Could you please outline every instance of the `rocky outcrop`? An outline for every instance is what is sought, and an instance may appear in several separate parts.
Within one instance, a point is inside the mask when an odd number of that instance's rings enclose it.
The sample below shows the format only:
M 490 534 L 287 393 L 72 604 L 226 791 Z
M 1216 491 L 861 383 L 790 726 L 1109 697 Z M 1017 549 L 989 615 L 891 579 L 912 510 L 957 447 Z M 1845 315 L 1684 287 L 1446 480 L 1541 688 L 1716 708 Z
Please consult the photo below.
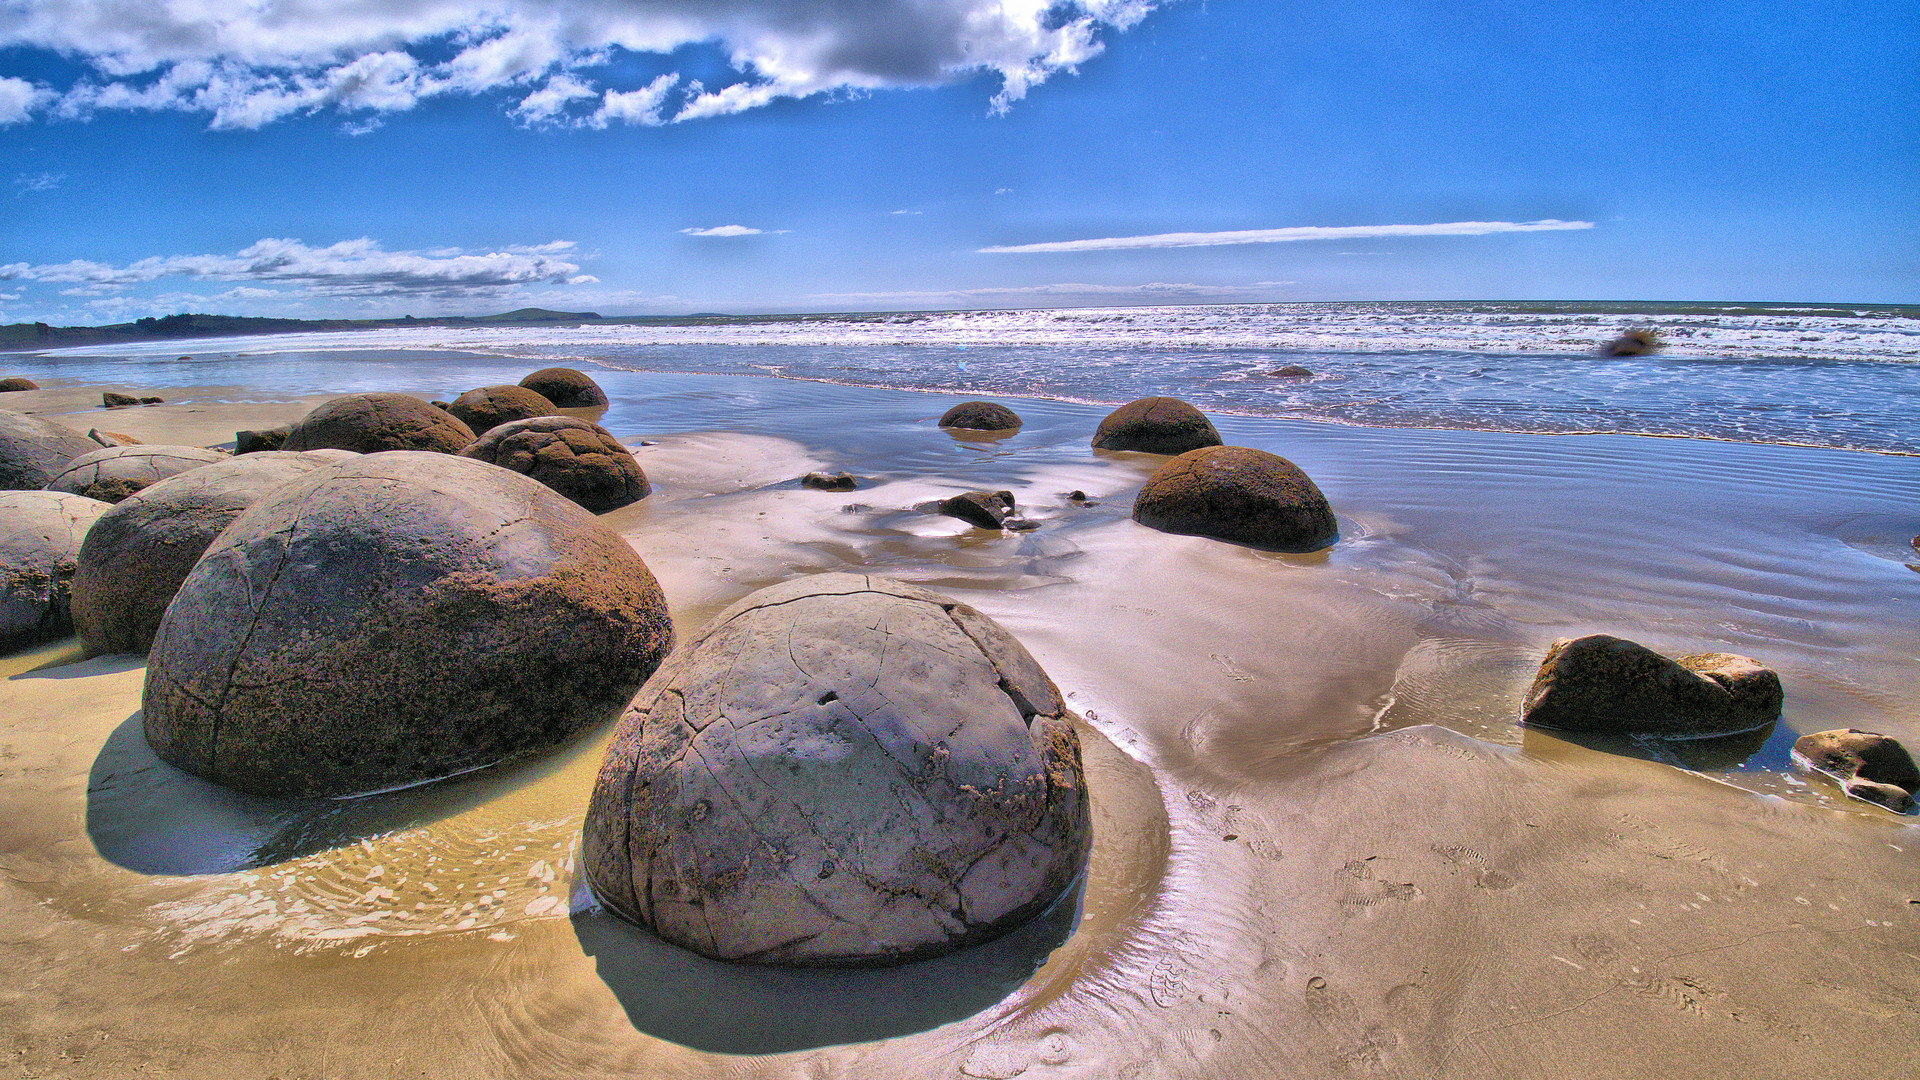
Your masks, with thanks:
M 478 435 L 483 435 L 497 426 L 514 421 L 556 414 L 556 405 L 539 393 L 519 386 L 499 385 L 479 388 L 465 392 L 446 406 L 446 410 L 464 423 Z
M 561 408 L 591 408 L 609 405 L 609 400 L 603 389 L 591 378 L 579 370 L 562 367 L 551 367 L 531 373 L 518 383 L 521 387 L 534 391 Z
M 568 416 L 542 416 L 498 424 L 460 454 L 532 477 L 594 513 L 603 513 L 648 497 L 652 488 L 636 459 L 609 431 L 589 422 Z
M 1296 552 L 1317 550 L 1333 543 L 1338 533 L 1337 521 L 1324 494 L 1298 466 L 1284 458 L 1252 448 L 1218 446 L 1186 451 L 1166 463 L 1146 481 L 1136 498 L 1132 517 L 1144 525 L 1167 532 L 1203 536 L 1273 550 Z
M 314 471 L 262 499 L 227 527 L 188 574 L 158 628 L 149 656 L 143 704 L 146 737 L 162 760 L 207 779 L 258 795 L 281 797 L 343 795 L 444 777 L 547 748 L 614 715 L 658 664 L 673 639 L 667 604 L 645 563 L 622 538 L 543 484 L 482 462 L 441 453 L 374 453 Z
M 1633 642 L 1603 634 L 1554 641 L 1526 695 L 1522 721 L 1529 726 L 1585 733 L 1682 739 L 1724 735 L 1760 728 L 1775 721 L 1780 714 L 1784 694 L 1777 674 L 1750 658 L 1724 653 L 1689 654 L 1670 659 Z
M 107 447 L 140 445 L 140 441 L 127 434 L 108 431 L 96 428 L 90 428 L 87 433 L 87 437 L 99 446 Z
M 1920 770 L 1910 752 L 1899 742 L 1888 736 L 1849 728 L 1824 731 L 1799 737 L 1792 749 L 1792 761 L 1801 769 L 1826 775 L 1839 784 L 1848 796 L 1880 805 L 1897 813 L 1911 813 L 1916 807 L 1916 794 L 1920 794 Z
M 1191 404 L 1172 397 L 1148 397 L 1131 402 L 1115 410 L 1101 421 L 1092 440 L 1094 449 L 1134 451 L 1162 454 L 1177 454 L 1203 447 L 1220 445 L 1222 440 L 1210 420 Z
M 1022 419 L 1008 407 L 985 401 L 970 401 L 953 406 L 940 418 L 939 427 L 984 431 L 1007 431 L 1018 430 L 1022 425 Z
M 1073 718 L 1054 685 L 1016 640 L 978 611 L 931 592 L 882 578 L 833 573 L 762 589 L 734 605 L 678 650 L 635 700 L 616 730 L 592 796 L 585 829 L 584 868 L 596 894 L 613 912 L 695 952 L 731 960 L 804 965 L 888 964 L 936 954 L 1003 933 L 1051 905 L 1082 870 L 1089 844 L 1089 812 Z
M 201 447 L 184 445 L 139 444 L 128 446 L 103 447 L 75 458 L 49 480 L 46 489 L 81 495 L 115 504 L 156 482 L 184 472 L 229 459 L 227 454 Z
M 140 404 L 140 398 L 135 396 L 112 391 L 105 391 L 102 395 L 102 407 L 110 409 L 136 406 Z
M 280 447 L 287 451 L 302 451 L 332 448 L 367 454 L 391 450 L 417 450 L 454 454 L 474 442 L 474 433 L 465 423 L 421 399 L 397 393 L 365 393 L 336 398 L 316 408 L 294 426 Z
M 110 508 L 106 503 L 76 495 L 42 491 L 0 492 L 0 654 L 9 653 L 38 642 L 63 637 L 71 632 L 70 587 L 79 550 L 91 525 Z
M 71 460 L 100 448 L 98 444 L 84 435 L 65 426 L 22 413 L 0 409 L 0 490 L 40 490 Z

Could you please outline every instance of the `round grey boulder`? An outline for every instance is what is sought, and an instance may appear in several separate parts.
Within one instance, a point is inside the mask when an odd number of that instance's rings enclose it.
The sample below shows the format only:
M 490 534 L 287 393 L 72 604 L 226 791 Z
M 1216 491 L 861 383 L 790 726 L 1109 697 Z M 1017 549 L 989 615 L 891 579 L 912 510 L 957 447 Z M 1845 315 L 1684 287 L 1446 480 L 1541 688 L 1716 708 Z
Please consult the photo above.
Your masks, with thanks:
M 418 398 L 396 393 L 365 393 L 336 398 L 316 408 L 294 426 L 280 446 L 286 451 L 306 451 L 331 448 L 366 454 L 394 450 L 416 450 L 455 454 L 473 441 L 474 433 L 464 422 Z
M 228 459 L 229 455 L 201 447 L 181 445 L 138 444 L 126 446 L 103 447 L 73 459 L 48 482 L 47 489 L 88 496 L 109 503 L 117 503 L 160 480 Z
M 77 431 L 37 417 L 0 408 L 0 490 L 41 490 L 70 460 L 100 448 L 99 444 Z
M 1136 497 L 1133 519 L 1164 532 L 1205 536 L 1272 550 L 1299 552 L 1318 550 L 1335 542 L 1338 523 L 1324 494 L 1298 466 L 1282 457 L 1253 448 L 1217 446 L 1187 451 L 1168 461 L 1147 480 Z
M 497 385 L 467 391 L 446 406 L 446 410 L 468 426 L 474 433 L 483 435 L 500 424 L 535 417 L 553 415 L 556 411 L 555 405 L 539 393 L 519 386 Z
M 585 420 L 564 416 L 540 416 L 497 425 L 459 453 L 534 478 L 593 513 L 603 513 L 648 497 L 651 487 L 637 460 L 610 432 Z
M 63 637 L 71 632 L 70 584 L 85 535 L 98 518 L 111 508 L 105 502 L 66 493 L 40 491 L 0 492 L 0 653 L 9 653 L 34 643 Z
M 146 655 L 169 602 L 202 554 L 226 526 L 266 495 L 334 462 L 320 453 L 261 451 L 209 464 L 152 484 L 114 506 L 97 521 L 80 549 L 72 587 L 73 626 L 90 656 L 117 652 Z
M 1591 734 L 1688 739 L 1750 731 L 1773 723 L 1780 715 L 1784 697 L 1778 674 L 1750 658 L 1726 653 L 1701 653 L 1669 658 L 1633 642 L 1602 633 L 1553 642 L 1523 702 L 1523 723 L 1528 726 Z
M 590 408 L 608 405 L 609 400 L 603 389 L 591 378 L 577 369 L 561 367 L 551 367 L 534 372 L 522 379 L 519 385 L 541 395 L 556 406 L 564 408 Z
M 609 747 L 587 814 L 583 864 L 596 894 L 612 911 L 676 944 L 716 958 L 791 965 L 874 965 L 932 956 L 1004 933 L 1052 904 L 1082 872 L 1089 845 L 1089 811 L 1074 723 L 1053 683 L 1013 637 L 975 609 L 922 589 L 879 577 L 831 573 L 763 589 L 730 607 L 672 656 L 629 707 Z
M 985 401 L 971 401 L 955 405 L 942 416 L 939 422 L 939 427 L 986 431 L 1008 431 L 1020 429 L 1023 420 L 1012 410 L 999 404 Z
M 1099 449 L 1167 454 L 1178 454 L 1201 447 L 1221 445 L 1222 440 L 1211 421 L 1190 403 L 1172 397 L 1149 397 L 1133 401 L 1115 410 L 1101 421 L 1092 440 L 1092 448 Z
M 547 748 L 612 717 L 658 664 L 672 643 L 671 621 L 657 582 L 632 548 L 588 513 L 534 480 L 470 459 L 425 452 L 387 452 L 324 467 L 267 495 L 227 527 L 188 574 L 158 627 L 149 657 L 143 704 L 146 737 L 162 760 L 217 783 L 269 797 L 335 796 L 388 788 L 461 773 Z

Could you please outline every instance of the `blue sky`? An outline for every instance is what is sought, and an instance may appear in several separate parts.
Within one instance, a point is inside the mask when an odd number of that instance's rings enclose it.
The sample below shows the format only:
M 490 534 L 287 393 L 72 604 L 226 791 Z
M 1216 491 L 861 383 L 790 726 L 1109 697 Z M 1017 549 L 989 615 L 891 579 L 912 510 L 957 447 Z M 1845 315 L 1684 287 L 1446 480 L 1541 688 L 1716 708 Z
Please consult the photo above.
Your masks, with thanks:
M 1920 303 L 1920 3 L 1274 3 L 1257 0 L 801 0 L 267 0 L 165 5 L 119 0 L 0 0 L 0 320 L 89 324 L 185 310 L 312 317 L 491 312 L 529 304 L 623 314 L 1365 299 L 1628 299 Z

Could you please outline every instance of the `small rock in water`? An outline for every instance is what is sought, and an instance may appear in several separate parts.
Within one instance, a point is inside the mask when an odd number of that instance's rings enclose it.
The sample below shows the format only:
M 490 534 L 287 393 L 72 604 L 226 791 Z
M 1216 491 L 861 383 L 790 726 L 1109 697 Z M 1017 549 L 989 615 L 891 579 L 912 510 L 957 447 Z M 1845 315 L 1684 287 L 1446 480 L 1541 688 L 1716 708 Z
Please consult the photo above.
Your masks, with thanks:
M 1907 749 L 1896 740 L 1885 735 L 1848 728 L 1824 731 L 1802 736 L 1793 744 L 1792 761 L 1804 770 L 1825 774 L 1840 784 L 1847 795 L 1885 807 L 1897 813 L 1909 813 L 1915 808 L 1915 795 L 1920 792 L 1920 769 Z
M 1014 509 L 1011 492 L 991 493 L 973 490 L 938 502 L 938 512 L 943 515 L 957 518 L 979 527 L 989 529 L 1000 529 Z
M 106 390 L 102 395 L 102 403 L 104 408 L 118 408 L 137 405 L 141 402 L 139 397 Z
M 833 474 L 818 472 L 809 472 L 802 477 L 800 482 L 805 487 L 826 491 L 843 492 L 855 490 L 858 486 L 856 478 L 845 471 Z
M 1651 329 L 1633 329 L 1625 332 L 1605 346 L 1602 351 L 1606 356 L 1625 357 L 1646 355 L 1658 352 L 1663 344 L 1657 332 Z
M 1266 372 L 1270 377 L 1291 379 L 1312 378 L 1315 373 L 1302 365 L 1291 364 Z
M 1750 731 L 1776 721 L 1784 696 L 1777 673 L 1749 658 L 1727 653 L 1688 654 L 1671 659 L 1630 641 L 1606 634 L 1554 641 L 1523 701 L 1524 725 L 1586 733 L 1683 739 Z
M 1185 452 L 1167 462 L 1144 483 L 1134 503 L 1133 518 L 1142 524 L 1169 533 L 1202 536 L 1274 550 L 1297 552 L 1315 551 L 1335 542 L 1338 522 L 1323 493 L 1299 466 L 1277 455 L 1246 447 L 1211 446 Z

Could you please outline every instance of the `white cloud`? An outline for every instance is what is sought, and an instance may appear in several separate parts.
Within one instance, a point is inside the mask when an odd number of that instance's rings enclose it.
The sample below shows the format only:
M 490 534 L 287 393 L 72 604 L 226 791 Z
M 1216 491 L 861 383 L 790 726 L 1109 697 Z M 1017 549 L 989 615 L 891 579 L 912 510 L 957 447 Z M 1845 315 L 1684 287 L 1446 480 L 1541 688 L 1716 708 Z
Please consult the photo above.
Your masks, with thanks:
M 15 177 L 14 183 L 17 193 L 46 191 L 58 188 L 61 182 L 66 179 L 66 175 L 42 171 L 34 174 L 21 173 Z
M 733 224 L 707 228 L 684 228 L 678 231 L 686 235 L 700 237 L 735 237 L 765 234 L 765 230 Z
M 889 213 L 895 216 L 918 215 L 922 215 L 924 211 L 918 210 L 901 209 L 892 211 Z
M 1328 239 L 1434 236 L 1474 236 L 1504 233 L 1593 229 L 1593 222 L 1549 219 L 1531 222 L 1459 222 L 1418 225 L 1402 225 L 1283 228 L 1279 229 L 1173 233 L 985 247 L 978 253 L 1054 253 L 1154 249 L 1270 243 Z
M 165 109 L 208 113 L 215 128 L 249 128 L 319 109 L 401 111 L 437 94 L 512 91 L 519 99 L 510 111 L 527 123 L 605 127 L 610 120 L 647 124 L 725 115 L 786 98 L 950 83 L 984 72 L 1000 77 L 989 109 L 999 113 L 1056 73 L 1070 72 L 1102 51 L 1101 33 L 1129 29 L 1166 0 L 588 0 L 206 0 L 154 3 L 139 0 L 7 0 L 0 4 L 0 47 L 35 47 L 84 60 L 97 75 L 59 91 L 0 78 L 0 124 L 15 123 L 48 106 L 70 118 L 101 109 Z M 684 46 L 717 47 L 742 78 L 710 91 L 671 71 L 636 89 L 597 85 L 588 73 L 624 53 L 668 57 Z M 669 113 L 669 91 L 681 89 L 677 112 Z M 599 109 L 582 112 L 577 104 L 598 97 Z
M 942 306 L 977 306 L 983 304 L 1015 304 L 1038 301 L 1065 304 L 1121 304 L 1128 302 L 1155 304 L 1187 302 L 1273 299 L 1293 281 L 1262 281 L 1239 285 L 1215 285 L 1156 282 L 1133 285 L 1081 283 L 1057 283 L 1029 286 L 989 287 L 969 289 L 838 293 L 813 294 L 805 298 L 815 304 Z

